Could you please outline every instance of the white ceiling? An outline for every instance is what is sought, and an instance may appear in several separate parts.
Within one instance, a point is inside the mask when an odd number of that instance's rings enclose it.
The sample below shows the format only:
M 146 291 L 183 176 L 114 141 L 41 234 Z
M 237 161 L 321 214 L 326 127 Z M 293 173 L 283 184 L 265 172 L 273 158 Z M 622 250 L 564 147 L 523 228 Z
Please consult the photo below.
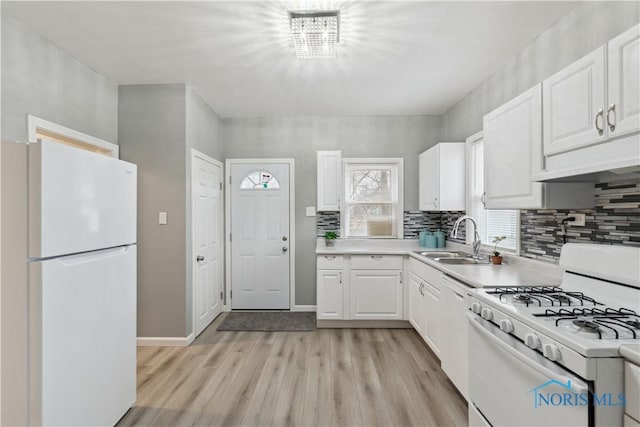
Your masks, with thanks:
M 544 1 L 536 2 L 319 1 L 143 2 L 3 2 L 2 7 L 4 13 L 25 24 L 81 61 L 118 84 L 188 83 L 223 117 L 311 115 L 389 115 L 442 114 L 572 8 L 577 2 Z M 305 61 L 296 59 L 288 35 L 288 10 L 341 9 L 341 42 L 336 60 Z

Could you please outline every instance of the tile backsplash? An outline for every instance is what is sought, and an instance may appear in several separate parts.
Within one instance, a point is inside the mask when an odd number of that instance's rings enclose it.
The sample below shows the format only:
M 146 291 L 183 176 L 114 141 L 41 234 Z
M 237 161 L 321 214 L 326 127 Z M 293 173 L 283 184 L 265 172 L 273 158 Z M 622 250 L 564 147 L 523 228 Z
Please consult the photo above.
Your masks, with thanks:
M 465 231 L 464 222 L 461 226 L 459 232 L 461 239 L 451 239 L 449 234 L 457 218 L 464 215 L 464 211 L 429 212 L 417 211 L 405 211 L 403 217 L 404 226 L 403 234 L 405 239 L 417 239 L 420 231 L 427 229 L 431 231 L 436 231 L 440 229 L 446 233 L 447 239 L 464 243 L 465 239 Z M 325 231 L 334 231 L 340 234 L 340 213 L 335 210 L 330 212 L 318 212 L 316 217 L 317 231 L 317 237 L 324 237 Z
M 571 213 L 586 213 L 586 223 L 584 227 L 567 226 L 567 242 L 592 242 L 596 243 L 640 246 L 640 178 L 595 183 L 594 209 L 576 210 L 521 210 L 521 256 L 552 262 L 558 261 L 563 243 L 563 237 L 561 233 L 561 220 Z

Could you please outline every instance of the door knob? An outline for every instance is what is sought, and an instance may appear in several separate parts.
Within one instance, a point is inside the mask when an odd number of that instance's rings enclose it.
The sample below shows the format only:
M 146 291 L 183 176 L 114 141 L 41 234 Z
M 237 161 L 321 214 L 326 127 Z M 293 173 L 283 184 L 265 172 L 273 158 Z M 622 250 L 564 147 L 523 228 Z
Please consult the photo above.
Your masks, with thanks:
M 289 240 L 288 239 L 287 236 L 282 236 L 282 240 L 285 241 Z
M 196 259 L 197 262 L 203 261 L 205 258 L 204 256 L 198 255 Z
M 283 252 L 287 252 L 288 250 L 288 248 L 287 247 L 283 247 L 282 250 Z

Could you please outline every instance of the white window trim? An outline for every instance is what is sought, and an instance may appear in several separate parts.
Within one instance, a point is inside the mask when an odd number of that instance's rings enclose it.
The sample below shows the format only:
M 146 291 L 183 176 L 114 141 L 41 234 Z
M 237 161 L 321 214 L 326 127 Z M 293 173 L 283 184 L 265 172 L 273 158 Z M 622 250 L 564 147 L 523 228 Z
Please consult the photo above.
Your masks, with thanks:
M 474 174 L 473 172 L 472 157 L 472 148 L 473 144 L 484 140 L 483 131 L 479 131 L 466 139 L 465 152 L 465 168 L 468 172 L 466 182 L 466 199 L 465 201 L 467 214 L 469 214 L 473 205 L 472 194 Z M 521 219 L 519 212 L 516 216 L 516 246 L 515 250 L 512 249 L 500 248 L 501 253 L 502 252 L 519 256 L 520 254 L 520 241 L 521 237 L 520 233 Z M 470 245 L 473 243 L 474 237 L 473 233 L 470 232 L 473 227 L 473 225 L 470 220 L 466 220 L 465 230 L 467 230 L 466 235 L 466 243 Z M 481 242 L 481 250 L 493 251 L 494 245 L 489 242 Z
M 28 138 L 29 142 L 34 142 L 38 139 L 37 135 L 39 130 L 59 135 L 62 137 L 83 142 L 83 143 L 108 151 L 111 156 L 115 158 L 119 158 L 119 147 L 118 145 L 75 130 L 28 114 L 27 118 L 28 130 Z
M 346 231 L 346 178 L 342 180 L 342 184 L 340 202 L 340 234 L 341 238 L 356 239 L 388 239 L 397 240 L 404 239 L 404 206 L 403 202 L 404 198 L 404 158 L 342 158 L 342 176 L 346 177 L 347 166 L 351 164 L 356 164 L 377 165 L 375 164 L 386 165 L 394 164 L 397 168 L 397 174 L 398 180 L 397 193 L 396 233 L 396 237 L 376 236 L 358 236 L 348 237 Z

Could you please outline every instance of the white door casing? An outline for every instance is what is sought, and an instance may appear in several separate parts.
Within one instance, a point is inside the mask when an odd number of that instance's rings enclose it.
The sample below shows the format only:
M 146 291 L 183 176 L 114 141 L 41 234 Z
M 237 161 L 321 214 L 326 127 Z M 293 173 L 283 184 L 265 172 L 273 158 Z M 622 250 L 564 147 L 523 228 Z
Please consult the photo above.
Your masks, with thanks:
M 230 161 L 228 173 L 230 174 L 229 209 L 231 260 L 230 258 L 231 309 L 290 309 L 292 293 L 291 248 L 292 239 L 290 222 L 291 216 L 290 184 L 292 172 L 292 161 L 265 160 L 259 161 Z
M 194 331 L 195 337 L 199 334 L 221 313 L 223 304 L 223 245 L 222 241 L 223 217 L 221 192 L 222 184 L 222 164 L 192 149 L 191 165 L 192 177 L 192 199 L 193 293 Z

